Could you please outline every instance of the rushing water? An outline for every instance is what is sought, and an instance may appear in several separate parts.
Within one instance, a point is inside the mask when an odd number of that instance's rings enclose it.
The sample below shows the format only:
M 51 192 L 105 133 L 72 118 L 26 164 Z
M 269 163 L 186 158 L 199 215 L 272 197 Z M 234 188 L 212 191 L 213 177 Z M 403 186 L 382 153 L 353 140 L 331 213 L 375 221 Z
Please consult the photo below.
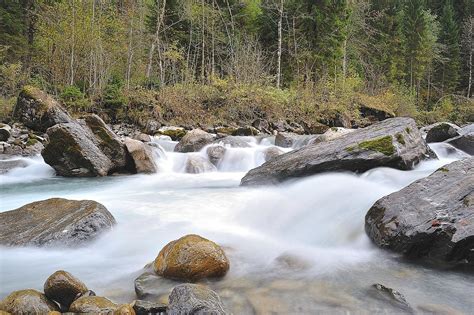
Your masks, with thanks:
M 185 162 L 189 154 L 171 152 L 175 143 L 162 138 L 155 140 L 160 173 L 149 175 L 113 176 L 105 178 L 73 179 L 54 177 L 54 172 L 40 157 L 24 159 L 29 165 L 0 176 L 0 211 L 14 209 L 27 203 L 52 197 L 95 200 L 105 205 L 119 222 L 114 229 L 86 247 L 74 249 L 0 248 L 0 298 L 15 290 L 29 288 L 41 289 L 46 278 L 56 270 L 63 269 L 72 273 L 101 295 L 107 296 L 118 302 L 130 302 L 134 297 L 133 281 L 147 263 L 153 260 L 165 244 L 186 234 L 197 233 L 224 246 L 231 262 L 231 270 L 224 280 L 211 284 L 222 296 L 229 309 L 237 314 L 250 312 L 311 313 L 318 311 L 345 312 L 395 312 L 397 308 L 373 298 L 369 289 L 372 283 L 381 283 L 399 290 L 419 312 L 456 311 L 467 313 L 474 311 L 473 276 L 449 271 L 434 270 L 404 262 L 399 256 L 379 249 L 372 245 L 364 232 L 364 218 L 367 211 L 376 200 L 407 185 L 415 180 L 426 176 L 442 165 L 463 157 L 463 153 L 446 144 L 431 145 L 440 159 L 424 162 L 410 172 L 379 167 L 360 175 L 348 173 L 331 173 L 313 176 L 275 187 L 243 188 L 238 186 L 246 171 L 263 163 L 263 151 L 274 143 L 272 138 L 260 140 L 244 138 L 251 144 L 251 148 L 229 148 L 215 173 L 183 174 Z M 205 155 L 204 150 L 195 154 Z

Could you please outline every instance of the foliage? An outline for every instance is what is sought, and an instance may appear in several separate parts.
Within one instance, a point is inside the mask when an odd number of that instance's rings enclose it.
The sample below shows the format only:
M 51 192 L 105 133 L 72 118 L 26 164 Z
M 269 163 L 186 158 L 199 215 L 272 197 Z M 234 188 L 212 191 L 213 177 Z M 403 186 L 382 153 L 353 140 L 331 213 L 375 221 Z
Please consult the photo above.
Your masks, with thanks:
M 59 96 L 59 98 L 63 103 L 69 110 L 78 111 L 86 111 L 90 102 L 86 99 L 84 94 L 78 87 L 74 86 L 66 86 L 62 91 Z

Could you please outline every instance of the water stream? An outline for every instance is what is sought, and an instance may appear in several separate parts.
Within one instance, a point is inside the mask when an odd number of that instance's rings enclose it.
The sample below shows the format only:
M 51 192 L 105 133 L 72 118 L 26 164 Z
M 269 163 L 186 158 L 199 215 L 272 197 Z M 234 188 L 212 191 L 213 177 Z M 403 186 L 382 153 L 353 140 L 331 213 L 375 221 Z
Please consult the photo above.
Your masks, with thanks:
M 143 266 L 153 260 L 165 244 L 186 234 L 195 233 L 215 241 L 224 247 L 231 262 L 231 270 L 224 279 L 211 285 L 222 295 L 228 308 L 236 314 L 251 312 L 312 313 L 317 311 L 346 312 L 395 312 L 396 308 L 371 296 L 369 289 L 372 283 L 381 283 L 399 290 L 420 313 L 432 310 L 456 311 L 470 314 L 474 309 L 473 276 L 451 271 L 440 271 L 410 264 L 397 255 L 375 248 L 364 233 L 364 216 L 375 200 L 429 174 L 443 165 L 463 157 L 463 153 L 444 143 L 431 145 L 440 159 L 423 162 L 410 172 L 380 167 L 359 175 L 348 173 L 331 173 L 312 176 L 275 187 L 243 188 L 238 186 L 246 171 L 263 163 L 263 151 L 274 143 L 269 139 L 244 138 L 251 144 L 251 148 L 228 148 L 225 156 L 215 172 L 196 174 L 184 174 L 184 164 L 190 154 L 205 155 L 205 148 L 201 152 L 185 154 L 172 152 L 175 143 L 167 139 L 155 138 L 160 173 L 149 175 L 117 176 L 102 178 L 62 178 L 54 176 L 54 171 L 39 157 L 24 159 L 29 165 L 0 176 L 0 211 L 14 209 L 27 203 L 52 197 L 95 200 L 105 205 L 119 222 L 114 229 L 86 247 L 73 249 L 0 248 L 0 299 L 14 290 L 29 288 L 41 289 L 46 278 L 57 269 L 64 269 L 75 275 L 98 293 L 119 302 L 130 302 L 134 297 L 133 281 L 141 272 Z

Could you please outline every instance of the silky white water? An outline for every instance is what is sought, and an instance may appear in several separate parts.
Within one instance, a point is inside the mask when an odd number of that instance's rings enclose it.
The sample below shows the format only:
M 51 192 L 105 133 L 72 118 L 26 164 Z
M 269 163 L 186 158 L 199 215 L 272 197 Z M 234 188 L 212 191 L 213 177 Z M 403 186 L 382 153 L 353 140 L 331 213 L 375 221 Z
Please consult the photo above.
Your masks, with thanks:
M 143 266 L 153 260 L 165 244 L 186 234 L 194 233 L 213 240 L 224 247 L 231 262 L 230 272 L 221 282 L 221 287 L 231 286 L 238 280 L 249 279 L 250 286 L 272 286 L 276 280 L 297 281 L 304 283 L 329 283 L 323 294 L 333 294 L 342 305 L 351 304 L 355 311 L 368 311 L 372 302 L 379 309 L 384 307 L 366 297 L 366 290 L 371 284 L 379 282 L 397 289 L 415 306 L 438 305 L 468 313 L 474 309 L 473 276 L 455 272 L 434 270 L 404 262 L 399 256 L 376 248 L 364 234 L 364 218 L 367 211 L 376 200 L 407 185 L 415 180 L 427 176 L 442 165 L 463 157 L 463 153 L 446 144 L 431 145 L 440 159 L 423 162 L 410 172 L 380 167 L 359 175 L 348 173 L 335 173 L 316 175 L 274 187 L 242 188 L 239 184 L 246 171 L 263 163 L 263 151 L 272 145 L 272 139 L 265 139 L 258 144 L 254 138 L 245 138 L 251 144 L 251 148 L 228 148 L 225 156 L 215 172 L 196 174 L 184 174 L 184 165 L 189 154 L 171 152 L 175 143 L 165 139 L 155 139 L 160 173 L 149 175 L 115 176 L 104 178 L 62 178 L 54 176 L 54 171 L 38 157 L 25 160 L 29 166 L 12 170 L 0 176 L 0 211 L 15 209 L 27 203 L 54 197 L 74 199 L 92 199 L 104 204 L 117 220 L 116 227 L 91 244 L 75 249 L 25 248 L 0 248 L 0 298 L 15 290 L 29 288 L 41 289 L 46 278 L 55 271 L 61 269 L 71 272 L 99 294 L 120 302 L 130 302 L 134 297 L 133 281 L 140 273 Z M 280 255 L 295 257 L 306 267 L 297 269 L 285 268 L 275 262 Z M 280 302 L 296 303 L 303 289 L 287 288 L 279 295 Z M 314 294 L 315 301 L 307 300 L 300 303 L 317 304 L 323 293 Z M 327 309 L 334 307 L 325 298 Z M 189 153 L 205 156 L 204 149 L 197 153 Z

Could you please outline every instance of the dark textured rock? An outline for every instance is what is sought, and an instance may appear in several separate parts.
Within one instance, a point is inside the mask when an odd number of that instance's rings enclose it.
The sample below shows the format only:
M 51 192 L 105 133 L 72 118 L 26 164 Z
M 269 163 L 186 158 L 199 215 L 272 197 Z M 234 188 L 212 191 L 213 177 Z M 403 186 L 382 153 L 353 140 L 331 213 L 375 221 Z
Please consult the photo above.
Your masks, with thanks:
M 10 132 L 11 128 L 3 127 L 1 128 L 0 129 L 0 141 L 7 141 L 11 135 Z
M 387 302 L 396 307 L 409 312 L 413 312 L 412 308 L 403 295 L 399 292 L 393 289 L 377 283 L 372 285 L 372 295 L 376 298 Z
M 459 130 L 460 136 L 454 138 L 447 141 L 448 143 L 461 150 L 471 155 L 474 155 L 474 124 L 470 124 L 470 125 L 464 127 Z
M 40 292 L 32 289 L 27 289 L 13 292 L 0 302 L 0 310 L 8 312 L 12 314 L 46 314 L 51 311 L 60 311 L 56 304 L 48 300 L 46 296 Z
M 105 314 L 114 312 L 119 306 L 106 298 L 95 296 L 87 296 L 85 297 L 81 297 L 77 299 L 72 303 L 70 307 L 69 312 L 76 313 L 86 313 Z
M 125 138 L 124 142 L 126 149 L 130 156 L 133 162 L 131 167 L 130 165 L 130 170 L 134 173 L 157 173 L 157 166 L 154 160 L 152 148 L 146 144 L 140 141 L 129 138 Z
M 196 235 L 187 235 L 177 240 L 168 243 L 160 252 L 154 262 L 154 270 L 159 275 L 167 278 L 180 280 L 195 281 L 206 278 L 214 278 L 223 277 L 228 271 L 230 266 L 229 261 L 221 247 L 211 241 Z
M 257 119 L 252 122 L 252 126 L 261 132 L 269 134 L 271 133 L 270 130 L 270 125 L 268 121 L 263 119 Z
M 363 129 L 359 129 L 331 141 L 308 145 L 300 149 L 283 154 L 248 172 L 242 180 L 240 185 L 251 185 L 274 184 L 293 178 L 307 176 L 318 173 L 334 171 L 346 171 L 363 172 L 376 167 L 384 166 L 407 170 L 412 168 L 421 160 L 434 155 L 422 138 L 414 120 L 410 118 L 393 118 L 375 124 Z
M 302 136 L 294 133 L 280 132 L 276 135 L 275 140 L 275 145 L 281 147 L 288 148 L 292 147 L 295 142 Z
M 131 305 L 137 315 L 159 314 L 166 314 L 167 309 L 167 305 L 160 303 L 141 300 L 134 300 Z
M 360 116 L 363 118 L 367 118 L 369 121 L 374 122 L 379 121 L 383 121 L 383 120 L 395 117 L 394 113 L 384 110 L 375 108 L 364 104 L 360 104 L 359 107 Z
M 17 209 L 0 213 L 0 244 L 10 246 L 69 246 L 76 245 L 90 241 L 95 238 L 101 233 L 112 228 L 115 223 L 115 220 L 108 210 L 102 205 L 94 201 L 88 200 L 79 201 L 55 198 L 34 202 L 23 206 Z
M 429 143 L 437 142 L 441 142 L 457 136 L 459 136 L 459 127 L 453 124 L 445 122 L 441 122 L 427 127 L 425 129 L 427 133 L 426 136 L 426 141 Z
M 207 159 L 201 156 L 197 155 L 189 155 L 186 161 L 185 168 L 185 173 L 196 174 L 208 172 L 212 172 L 217 170 L 215 166 Z
M 214 144 L 216 144 L 229 147 L 229 146 L 235 148 L 247 148 L 251 147 L 249 143 L 245 141 L 238 137 L 232 136 L 225 136 L 227 137 L 220 138 L 213 141 Z
M 259 134 L 259 129 L 258 131 L 255 127 L 249 126 L 245 126 L 243 127 L 239 127 L 235 130 L 232 133 L 233 136 L 254 136 Z
M 63 270 L 59 270 L 49 276 L 44 285 L 44 291 L 46 296 L 51 300 L 55 301 L 59 303 L 62 311 L 67 311 L 72 302 L 73 302 L 78 294 L 83 294 L 88 291 L 88 289 L 85 284 L 75 277 L 69 273 Z
M 168 296 L 173 287 L 180 283 L 174 280 L 168 279 L 162 277 L 157 275 L 152 269 L 150 269 L 137 277 L 134 281 L 135 292 L 138 299 L 143 300 L 152 301 L 156 301 L 164 295 Z
M 402 253 L 410 258 L 421 259 L 427 262 L 441 267 L 448 266 L 461 266 L 474 267 L 474 157 L 452 163 L 439 169 L 428 177 L 418 180 L 399 191 L 382 198 L 373 205 L 368 212 L 365 219 L 365 228 L 368 235 L 376 245 Z
M 71 117 L 68 114 L 59 104 L 59 103 L 46 93 L 37 88 L 30 86 L 25 86 L 18 96 L 17 103 L 13 112 L 13 118 L 21 122 L 26 126 L 36 131 L 45 132 L 50 127 L 60 123 L 66 123 L 72 121 Z
M 305 133 L 310 134 L 322 134 L 326 132 L 330 127 L 324 124 L 316 122 L 317 123 L 312 123 L 302 122 L 302 125 L 304 129 Z
M 168 307 L 168 314 L 171 315 L 194 314 L 198 315 L 211 314 L 217 315 L 218 314 L 227 314 L 222 303 L 220 298 L 217 293 L 206 287 L 207 286 L 192 284 L 182 284 L 175 287 L 170 295 L 169 299 L 170 303 Z
M 201 150 L 205 146 L 209 144 L 214 140 L 214 136 L 204 131 L 199 129 L 195 129 L 187 133 L 180 141 L 176 146 L 174 150 L 176 152 L 196 152 Z
M 220 145 L 212 145 L 214 146 L 209 146 L 206 151 L 207 154 L 210 162 L 214 165 L 217 166 L 219 163 L 224 157 L 226 150 L 226 148 Z M 1 169 L 1 165 L 0 163 L 0 167 Z

